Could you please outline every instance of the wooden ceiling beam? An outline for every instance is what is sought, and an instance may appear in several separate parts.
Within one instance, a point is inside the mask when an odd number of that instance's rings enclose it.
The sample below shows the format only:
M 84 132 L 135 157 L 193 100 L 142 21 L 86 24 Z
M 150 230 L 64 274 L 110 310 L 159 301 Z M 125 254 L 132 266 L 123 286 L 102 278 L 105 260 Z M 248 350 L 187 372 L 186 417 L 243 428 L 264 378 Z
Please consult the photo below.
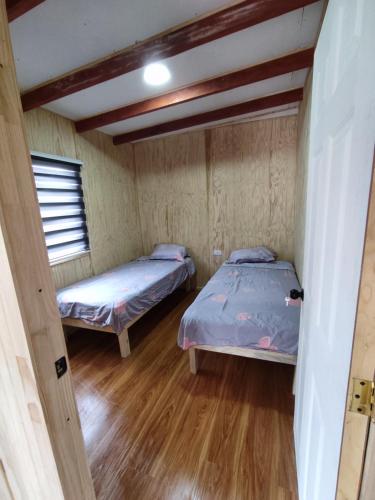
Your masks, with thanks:
M 178 54 L 278 16 L 316 2 L 318 0 L 243 0 L 220 10 L 171 29 L 127 48 L 104 59 L 96 61 L 28 91 L 21 97 L 24 111 L 29 110 L 122 75 L 140 68 L 152 61 L 158 61 Z
M 77 121 L 75 124 L 77 132 L 83 132 L 141 115 L 191 101 L 200 98 L 223 92 L 256 82 L 288 73 L 312 66 L 314 52 L 314 48 L 309 48 L 288 55 L 221 76 L 213 78 L 166 93 L 166 94 L 154 97 L 100 114 Z
M 118 135 L 113 137 L 113 145 L 119 145 L 125 143 L 137 141 L 155 136 L 180 130 L 204 124 L 242 115 L 291 103 L 301 101 L 303 97 L 303 87 L 275 94 L 234 105 L 207 112 L 186 117 L 168 122 L 163 123 Z
M 45 1 L 46 0 L 6 0 L 6 6 L 7 12 L 8 22 L 11 22 L 23 15 L 27 12 Z

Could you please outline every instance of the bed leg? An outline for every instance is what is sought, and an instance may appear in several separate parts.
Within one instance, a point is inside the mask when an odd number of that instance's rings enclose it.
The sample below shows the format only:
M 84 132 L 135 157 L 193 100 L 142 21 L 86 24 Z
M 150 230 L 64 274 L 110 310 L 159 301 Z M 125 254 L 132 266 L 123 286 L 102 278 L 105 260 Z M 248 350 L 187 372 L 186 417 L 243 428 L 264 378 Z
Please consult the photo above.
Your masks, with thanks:
M 128 334 L 128 329 L 124 328 L 120 334 L 118 335 L 118 339 L 121 355 L 121 357 L 125 358 L 129 356 L 130 354 L 130 348 Z
M 185 281 L 185 283 L 184 287 L 186 292 L 194 291 L 196 288 L 196 272 L 193 276 L 189 276 Z
M 190 369 L 191 373 L 195 375 L 195 373 L 196 375 L 199 368 L 198 357 L 199 359 L 199 354 L 196 348 L 189 348 L 189 355 Z

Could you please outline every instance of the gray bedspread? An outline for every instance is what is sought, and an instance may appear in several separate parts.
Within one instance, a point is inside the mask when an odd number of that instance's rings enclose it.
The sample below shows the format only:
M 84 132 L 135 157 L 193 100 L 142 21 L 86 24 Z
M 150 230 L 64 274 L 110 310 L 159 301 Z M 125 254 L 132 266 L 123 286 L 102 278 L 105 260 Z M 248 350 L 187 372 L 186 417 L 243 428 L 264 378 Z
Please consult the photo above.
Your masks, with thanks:
M 89 278 L 57 291 L 57 300 L 61 318 L 69 317 L 82 320 L 87 323 L 96 326 L 109 326 L 113 328 L 114 332 L 119 333 L 123 330 L 124 326 L 139 315 L 148 310 L 174 291 L 190 276 L 194 275 L 195 269 L 192 259 L 188 257 L 182 262 L 167 260 L 150 260 L 146 257 L 141 257 L 140 259 L 127 263 L 102 274 Z
M 298 347 L 300 300 L 286 300 L 291 289 L 300 287 L 292 263 L 277 260 L 273 263 L 257 264 L 223 264 L 198 295 L 196 299 L 186 311 L 181 321 L 178 338 L 178 345 L 184 349 L 197 345 L 232 346 L 271 350 L 296 355 Z

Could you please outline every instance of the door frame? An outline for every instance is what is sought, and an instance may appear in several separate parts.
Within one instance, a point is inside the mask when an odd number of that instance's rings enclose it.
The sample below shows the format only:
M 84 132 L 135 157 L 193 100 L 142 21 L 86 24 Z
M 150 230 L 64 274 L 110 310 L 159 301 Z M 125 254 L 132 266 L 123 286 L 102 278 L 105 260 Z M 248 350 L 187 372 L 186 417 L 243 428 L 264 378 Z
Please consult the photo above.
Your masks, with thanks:
M 375 477 L 373 473 L 375 469 L 375 423 L 371 423 L 368 437 L 362 477 L 361 483 L 360 494 L 360 500 L 374 500 L 375 482 Z
M 93 484 L 87 460 L 66 349 L 65 340 L 55 296 L 55 290 L 46 250 L 29 151 L 24 129 L 22 109 L 16 78 L 14 62 L 9 32 L 5 0 L 0 0 L 0 214 L 1 235 L 0 246 L 4 256 L 0 261 L 2 276 L 6 276 L 6 265 L 9 264 L 8 282 L 2 280 L 2 293 L 6 286 L 14 289 L 16 300 L 11 310 L 0 309 L 1 318 L 9 322 L 2 326 L 1 342 L 7 365 L 13 363 L 13 369 L 2 368 L 2 373 L 9 375 L 7 393 L 8 401 L 21 397 L 19 380 L 27 381 L 35 390 L 24 388 L 35 404 L 28 405 L 29 417 L 36 424 L 29 428 L 30 442 L 36 442 L 43 455 L 40 460 L 51 474 L 49 491 L 40 488 L 38 498 L 52 498 L 47 492 L 60 487 L 60 481 L 64 498 L 68 500 L 80 499 L 87 500 L 95 499 Z M 7 442 L 15 432 L 7 433 L 21 423 L 12 419 L 10 411 L 8 415 L 3 412 L 2 433 L 5 437 L 2 449 L 7 445 L 8 454 L 0 462 L 0 486 L 7 488 L 7 494 L 14 498 L 33 498 L 24 481 L 26 472 L 12 460 L 12 444 Z M 10 326 L 15 327 L 14 342 L 18 339 L 18 343 L 12 352 L 5 340 Z M 58 379 L 55 362 L 64 356 L 67 363 L 67 371 Z M 22 454 L 30 453 L 30 449 L 19 435 L 17 454 L 22 463 Z M 54 497 L 61 498 L 61 491 L 55 491 Z M 57 468 L 58 476 L 54 481 L 52 474 Z M 18 363 L 18 374 L 14 367 L 15 358 Z M 44 474 L 41 470 L 38 476 L 39 480 Z M 38 462 L 35 457 L 34 469 Z M 20 493 L 26 491 L 26 496 Z
M 375 308 L 375 169 L 375 150 L 374 148 L 373 169 L 365 238 L 356 320 L 353 342 L 352 358 L 348 383 L 347 401 L 345 415 L 338 481 L 336 496 L 337 500 L 355 499 L 359 498 L 365 461 L 370 422 L 370 417 L 349 411 L 353 393 L 352 378 L 374 380 L 375 366 L 375 316 L 373 312 Z
M 63 500 L 63 493 L 41 402 L 37 387 L 36 378 L 27 341 L 27 335 L 23 323 L 2 230 L 0 224 L 0 270 L 1 274 L 0 287 L 0 407 L 0 498 L 5 500 L 38 498 L 47 500 L 51 498 Z

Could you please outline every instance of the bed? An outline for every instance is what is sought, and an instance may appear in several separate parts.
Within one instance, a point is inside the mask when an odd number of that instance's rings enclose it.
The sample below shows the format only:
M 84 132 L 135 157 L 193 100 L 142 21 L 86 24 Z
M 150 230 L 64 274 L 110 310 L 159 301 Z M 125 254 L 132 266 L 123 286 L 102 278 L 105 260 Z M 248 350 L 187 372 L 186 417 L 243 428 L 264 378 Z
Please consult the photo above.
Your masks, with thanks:
M 196 374 L 198 369 L 198 350 L 204 350 L 230 354 L 295 365 L 297 357 L 300 308 L 300 299 L 293 299 L 289 297 L 290 290 L 300 288 L 293 265 L 285 261 L 277 261 L 269 263 L 252 263 L 234 264 L 224 263 L 201 291 L 182 317 L 178 337 L 178 345 L 185 350 L 189 350 L 191 372 Z
M 117 334 L 122 357 L 127 357 L 130 353 L 128 329 L 132 325 L 153 307 L 179 287 L 185 285 L 185 289 L 190 289 L 195 270 L 194 263 L 190 257 L 186 257 L 182 261 L 172 260 L 152 260 L 148 257 L 143 257 L 125 264 L 99 275 L 84 280 L 57 291 L 57 301 L 63 325 L 78 327 Z

